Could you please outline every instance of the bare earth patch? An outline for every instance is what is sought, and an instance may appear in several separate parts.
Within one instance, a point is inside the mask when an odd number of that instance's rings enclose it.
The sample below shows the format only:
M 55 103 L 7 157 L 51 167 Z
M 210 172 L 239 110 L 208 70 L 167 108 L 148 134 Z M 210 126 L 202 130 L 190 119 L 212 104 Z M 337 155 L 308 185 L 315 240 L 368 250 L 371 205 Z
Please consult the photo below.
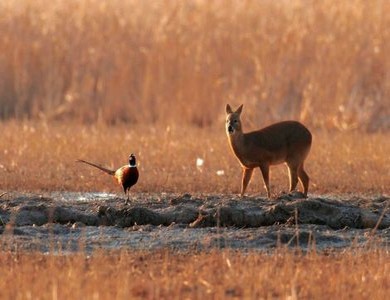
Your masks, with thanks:
M 302 199 L 299 194 L 291 196 L 284 195 L 272 200 L 254 197 L 246 197 L 242 199 L 235 195 L 145 194 L 141 193 L 133 195 L 133 200 L 130 205 L 124 205 L 124 200 L 112 194 L 92 193 L 51 192 L 46 194 L 6 194 L 0 200 L 0 217 L 3 248 L 17 248 L 45 251 L 75 251 L 81 248 L 91 251 L 98 248 L 113 249 L 121 248 L 142 249 L 154 249 L 169 248 L 179 250 L 221 248 L 246 249 L 271 249 L 281 245 L 294 247 L 298 245 L 304 249 L 314 246 L 318 249 L 339 248 L 362 245 L 373 239 L 385 246 L 390 240 L 390 198 L 385 196 L 370 197 L 356 196 L 313 196 L 308 199 Z

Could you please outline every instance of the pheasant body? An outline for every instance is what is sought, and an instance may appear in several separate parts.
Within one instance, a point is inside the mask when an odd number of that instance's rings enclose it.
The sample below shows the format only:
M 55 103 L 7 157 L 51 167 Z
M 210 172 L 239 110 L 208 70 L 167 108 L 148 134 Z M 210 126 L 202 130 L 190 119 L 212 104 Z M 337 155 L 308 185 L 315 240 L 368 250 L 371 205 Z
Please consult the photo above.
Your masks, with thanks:
M 126 195 L 129 189 L 138 182 L 139 174 L 137 167 L 132 167 L 128 165 L 124 166 L 122 166 L 122 167 L 115 171 L 114 177 L 115 177 L 119 184 L 121 184 L 124 190 L 124 191 Z

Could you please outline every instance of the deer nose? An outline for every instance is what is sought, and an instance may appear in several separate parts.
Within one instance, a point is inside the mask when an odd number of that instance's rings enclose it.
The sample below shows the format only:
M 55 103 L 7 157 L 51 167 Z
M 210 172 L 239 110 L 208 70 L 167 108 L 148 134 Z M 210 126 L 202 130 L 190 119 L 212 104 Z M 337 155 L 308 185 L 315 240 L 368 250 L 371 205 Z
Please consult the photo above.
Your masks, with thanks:
M 228 127 L 228 131 L 229 133 L 233 133 L 234 130 L 232 126 L 229 124 Z

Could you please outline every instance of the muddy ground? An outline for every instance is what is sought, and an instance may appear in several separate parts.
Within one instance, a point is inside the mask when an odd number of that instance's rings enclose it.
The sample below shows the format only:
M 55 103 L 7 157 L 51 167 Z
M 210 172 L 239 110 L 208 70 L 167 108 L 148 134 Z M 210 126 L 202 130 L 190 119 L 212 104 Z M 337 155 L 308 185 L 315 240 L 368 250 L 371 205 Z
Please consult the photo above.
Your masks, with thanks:
M 0 197 L 0 228 L 2 249 L 24 249 L 44 251 L 76 251 L 80 250 L 93 251 L 99 249 L 152 249 L 167 248 L 181 250 L 205 250 L 213 248 L 253 249 L 266 250 L 282 245 L 307 249 L 314 245 L 318 250 L 365 246 L 374 242 L 376 246 L 388 247 L 390 240 L 390 198 L 385 196 L 336 196 L 332 195 L 312 196 L 304 200 L 300 194 L 284 195 L 272 200 L 258 197 L 250 197 L 240 198 L 234 195 L 146 194 L 133 194 L 130 205 L 124 205 L 124 199 L 112 194 L 91 193 L 53 192 L 42 194 L 27 194 L 9 193 Z

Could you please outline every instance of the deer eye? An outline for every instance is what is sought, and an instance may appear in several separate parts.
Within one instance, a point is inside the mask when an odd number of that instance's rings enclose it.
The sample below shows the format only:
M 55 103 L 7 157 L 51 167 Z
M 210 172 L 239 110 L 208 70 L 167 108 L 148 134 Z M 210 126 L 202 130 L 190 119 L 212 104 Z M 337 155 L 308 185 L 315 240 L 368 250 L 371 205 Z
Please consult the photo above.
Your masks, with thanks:
M 236 123 L 239 121 L 237 120 L 232 121 L 235 123 Z

